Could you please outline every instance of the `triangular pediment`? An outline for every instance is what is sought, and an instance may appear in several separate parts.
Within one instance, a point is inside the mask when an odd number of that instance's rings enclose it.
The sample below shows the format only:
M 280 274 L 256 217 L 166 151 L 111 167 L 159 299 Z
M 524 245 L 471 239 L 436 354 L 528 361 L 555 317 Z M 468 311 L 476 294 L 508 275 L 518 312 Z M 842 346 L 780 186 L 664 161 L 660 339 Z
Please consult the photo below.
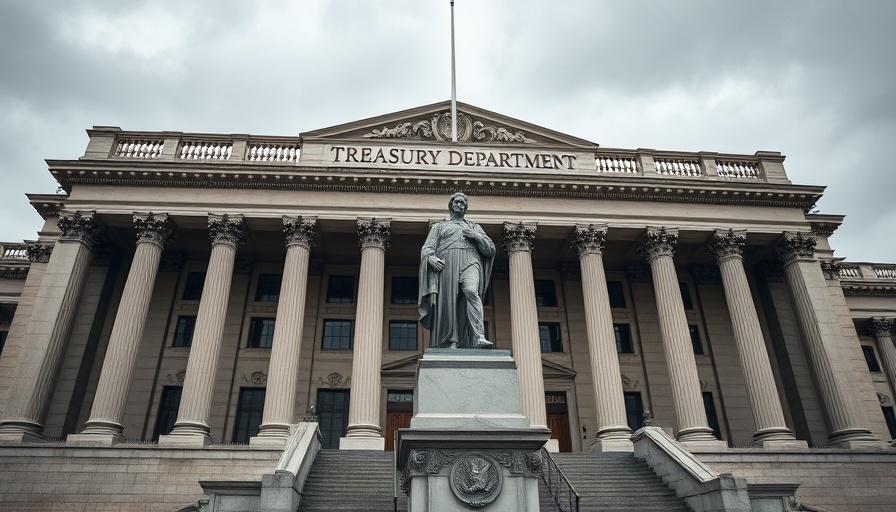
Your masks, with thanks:
M 577 373 L 572 369 L 545 359 L 542 359 L 542 371 L 544 379 L 551 379 L 572 380 L 576 377 Z
M 388 362 L 381 365 L 381 375 L 398 376 L 413 376 L 416 372 L 417 366 L 419 361 L 422 357 L 422 354 L 415 354 L 415 355 L 394 361 Z
M 391 142 L 451 143 L 451 104 L 449 100 L 437 103 L 300 134 L 304 142 L 367 141 Z M 458 101 L 458 144 L 507 145 L 537 148 L 553 148 L 597 149 L 598 145 L 592 142 L 506 116 Z

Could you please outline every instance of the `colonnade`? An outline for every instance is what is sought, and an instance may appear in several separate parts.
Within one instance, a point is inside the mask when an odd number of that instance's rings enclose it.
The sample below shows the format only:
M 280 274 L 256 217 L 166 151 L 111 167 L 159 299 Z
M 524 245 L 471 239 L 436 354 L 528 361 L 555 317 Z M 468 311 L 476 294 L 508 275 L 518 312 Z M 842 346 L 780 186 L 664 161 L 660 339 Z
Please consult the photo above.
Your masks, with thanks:
M 38 347 L 25 365 L 34 375 L 19 375 L 0 425 L 0 440 L 40 439 L 54 379 L 63 355 L 90 260 L 90 239 L 95 230 L 90 214 L 66 213 L 59 224 L 62 233 L 49 263 L 27 333 Z M 69 437 L 69 442 L 111 445 L 122 440 L 122 417 L 161 254 L 172 227 L 165 214 L 134 214 L 138 243 L 115 320 L 89 419 L 80 433 Z M 172 432 L 159 438 L 160 446 L 203 446 L 212 442 L 208 421 L 236 251 L 247 233 L 242 216 L 209 214 L 208 224 L 212 250 L 201 299 L 176 423 Z M 788 287 L 830 423 L 830 443 L 844 445 L 875 441 L 843 375 L 832 369 L 833 348 L 841 341 L 827 324 L 831 306 L 824 289 L 824 278 L 813 254 L 814 237 L 785 232 L 778 248 Z M 391 231 L 390 219 L 360 218 L 357 225 L 361 258 L 355 328 L 349 425 L 340 447 L 348 449 L 382 449 L 380 373 L 382 350 L 385 259 Z M 708 251 L 718 263 L 755 425 L 754 445 L 767 447 L 804 446 L 787 427 L 742 260 L 745 231 L 715 230 L 708 242 Z M 572 244 L 580 259 L 585 316 L 598 426 L 594 450 L 631 450 L 603 259 L 607 228 L 606 224 L 580 224 L 573 227 Z M 650 265 L 676 417 L 678 440 L 687 444 L 719 446 L 707 421 L 673 256 L 678 239 L 677 229 L 648 227 L 637 248 Z M 295 418 L 294 402 L 310 252 L 316 240 L 317 218 L 285 216 L 286 254 L 276 321 L 262 423 L 254 443 L 283 443 Z M 514 357 L 518 365 L 522 410 L 533 426 L 547 427 L 532 259 L 536 230 L 534 223 L 504 223 L 503 242 L 509 261 L 511 325 Z M 889 375 L 896 375 L 896 352 L 881 350 Z M 881 327 L 876 337 L 884 345 L 890 334 Z

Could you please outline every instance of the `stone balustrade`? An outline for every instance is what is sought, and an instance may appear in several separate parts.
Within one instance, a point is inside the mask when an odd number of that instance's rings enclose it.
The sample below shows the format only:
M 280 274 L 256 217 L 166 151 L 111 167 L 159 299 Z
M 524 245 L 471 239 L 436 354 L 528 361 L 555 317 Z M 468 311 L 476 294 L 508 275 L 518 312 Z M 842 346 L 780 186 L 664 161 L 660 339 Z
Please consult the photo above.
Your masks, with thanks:
M 842 262 L 840 265 L 839 277 L 844 280 L 896 280 L 896 265 L 884 265 L 869 263 Z
M 0 246 L 0 261 L 9 262 L 15 261 L 18 262 L 29 262 L 28 258 L 27 245 L 23 243 L 2 243 Z

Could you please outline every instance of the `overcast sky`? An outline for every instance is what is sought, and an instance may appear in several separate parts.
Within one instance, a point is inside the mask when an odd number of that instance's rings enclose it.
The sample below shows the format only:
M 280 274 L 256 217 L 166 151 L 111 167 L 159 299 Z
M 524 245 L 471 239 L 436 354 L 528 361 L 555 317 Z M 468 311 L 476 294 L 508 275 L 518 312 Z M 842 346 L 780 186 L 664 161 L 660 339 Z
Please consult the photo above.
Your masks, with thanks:
M 896 1 L 635 1 L 457 0 L 456 4 L 458 100 L 612 147 L 746 153 L 770 149 L 786 154 L 785 168 L 793 183 L 829 186 L 819 210 L 848 216 L 832 240 L 838 255 L 853 261 L 896 262 L 896 29 Z M 109 124 L 123 129 L 290 135 L 450 98 L 450 12 L 448 0 L 206 1 L 0 0 L 0 242 L 35 238 L 42 221 L 28 203 L 24 193 L 52 193 L 57 189 L 43 159 L 74 159 L 84 153 L 87 127 Z

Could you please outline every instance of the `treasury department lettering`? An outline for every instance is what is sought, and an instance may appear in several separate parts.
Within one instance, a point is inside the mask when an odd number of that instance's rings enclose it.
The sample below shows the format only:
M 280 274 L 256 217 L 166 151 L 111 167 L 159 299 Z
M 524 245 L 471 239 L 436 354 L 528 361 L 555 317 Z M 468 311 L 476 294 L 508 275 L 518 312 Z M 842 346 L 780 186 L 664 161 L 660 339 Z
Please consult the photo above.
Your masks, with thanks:
M 533 169 L 574 169 L 576 155 L 567 154 L 484 151 L 435 150 L 425 149 L 389 148 L 345 146 L 332 146 L 330 150 L 334 163 L 381 164 L 403 165 L 483 167 Z

